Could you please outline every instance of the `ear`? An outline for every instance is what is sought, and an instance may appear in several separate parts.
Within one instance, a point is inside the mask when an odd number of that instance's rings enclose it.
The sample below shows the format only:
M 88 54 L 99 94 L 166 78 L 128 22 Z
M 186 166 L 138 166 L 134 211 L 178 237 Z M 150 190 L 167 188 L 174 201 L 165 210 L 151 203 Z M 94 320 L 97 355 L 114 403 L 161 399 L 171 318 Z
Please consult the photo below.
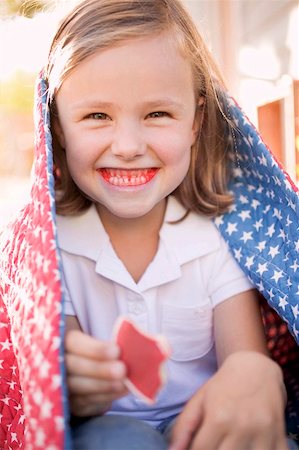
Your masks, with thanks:
M 54 132 L 60 145 L 64 150 L 65 147 L 65 140 L 63 131 L 58 117 L 56 115 L 53 119 L 52 123 L 53 129 Z
M 194 138 L 193 144 L 194 144 L 200 132 L 202 125 L 204 113 L 204 109 L 205 101 L 204 97 L 200 97 L 196 106 L 196 108 L 193 125 L 192 129 L 193 133 L 193 140 Z

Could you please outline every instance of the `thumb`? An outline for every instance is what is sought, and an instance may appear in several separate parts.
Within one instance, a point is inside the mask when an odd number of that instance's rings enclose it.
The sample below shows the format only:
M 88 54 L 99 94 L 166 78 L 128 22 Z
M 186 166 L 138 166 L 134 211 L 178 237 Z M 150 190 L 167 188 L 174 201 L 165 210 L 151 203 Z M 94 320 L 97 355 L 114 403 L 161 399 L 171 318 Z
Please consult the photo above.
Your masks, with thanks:
M 190 400 L 186 405 L 181 413 L 178 418 L 172 430 L 169 450 L 186 450 L 190 445 L 194 435 L 198 429 L 202 421 L 203 413 L 203 400 L 204 392 L 201 388 Z

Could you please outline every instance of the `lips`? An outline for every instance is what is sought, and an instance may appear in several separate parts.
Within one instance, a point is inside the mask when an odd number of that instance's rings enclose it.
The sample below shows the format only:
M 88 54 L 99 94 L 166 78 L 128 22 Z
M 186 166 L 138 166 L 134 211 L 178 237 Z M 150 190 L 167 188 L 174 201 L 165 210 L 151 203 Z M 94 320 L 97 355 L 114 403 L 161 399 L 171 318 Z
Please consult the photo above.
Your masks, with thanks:
M 105 168 L 97 170 L 105 181 L 112 185 L 121 187 L 136 186 L 144 185 L 145 184 L 152 180 L 153 177 L 157 174 L 158 170 L 157 168 L 136 169 L 128 170 L 122 169 Z

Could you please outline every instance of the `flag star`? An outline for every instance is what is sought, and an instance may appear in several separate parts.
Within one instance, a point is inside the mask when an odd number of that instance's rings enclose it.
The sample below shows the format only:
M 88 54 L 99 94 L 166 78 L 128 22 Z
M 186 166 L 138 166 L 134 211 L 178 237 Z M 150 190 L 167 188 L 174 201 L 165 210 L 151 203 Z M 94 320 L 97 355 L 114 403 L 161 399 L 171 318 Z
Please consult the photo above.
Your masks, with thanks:
M 297 264 L 297 259 L 295 259 L 294 264 L 290 266 L 291 270 L 292 268 L 295 273 L 299 267 L 298 262 Z
M 268 230 L 266 234 L 267 236 L 272 237 L 275 232 L 275 228 L 274 224 L 273 224 L 269 226 L 267 230 Z
M 6 341 L 1 342 L 2 348 L 1 352 L 5 350 L 9 350 L 12 344 L 10 343 L 8 339 L 4 340 Z
M 44 259 L 43 264 L 43 271 L 46 275 L 49 271 L 49 267 L 51 263 L 51 261 L 47 259 Z
M 281 229 L 279 234 L 278 237 L 282 238 L 284 241 L 286 237 L 286 235 L 283 229 Z
M 256 286 L 260 292 L 264 292 L 264 288 L 265 289 L 262 281 L 260 281 L 260 282 L 256 284 Z
M 270 251 L 269 249 L 268 255 L 270 255 L 272 259 L 273 258 L 277 255 L 279 254 L 279 247 L 278 245 L 275 247 L 270 246 Z
M 56 416 L 54 420 L 55 420 L 55 422 L 56 428 L 60 431 L 62 431 L 64 428 L 65 427 L 64 418 L 60 416 Z
M 261 251 L 265 249 L 266 247 L 266 242 L 268 241 L 262 241 L 255 247 L 260 251 Z
M 274 274 L 272 278 L 271 276 L 271 279 L 275 279 L 273 280 L 277 283 L 279 279 L 283 277 L 283 273 L 282 271 L 278 271 L 274 270 Z
M 292 224 L 293 223 L 290 219 L 289 215 L 288 214 L 286 221 L 286 226 L 288 226 Z
M 259 263 L 258 266 L 257 273 L 260 273 L 258 274 L 263 275 L 264 272 L 268 271 L 267 266 L 267 262 L 263 264 Z
M 54 351 L 60 348 L 61 344 L 61 340 L 59 336 L 54 336 L 52 342 L 51 349 L 55 350 Z
M 296 441 L 297 440 L 299 435 L 294 433 L 288 433 L 288 438 L 292 439 Z M 297 417 L 297 414 L 295 413 L 291 413 L 290 416 L 294 414 L 295 414 L 295 417 Z
M 252 234 L 254 232 L 243 232 L 242 237 L 240 238 L 245 244 L 248 240 L 252 240 L 253 239 Z
M 15 386 L 16 385 L 18 384 L 14 381 L 11 381 L 7 383 L 11 390 L 14 390 Z
M 9 406 L 9 401 L 12 399 L 10 397 L 6 396 L 4 398 L 0 399 L 0 401 L 1 401 L 8 406 Z
M 17 439 L 17 433 L 13 432 L 11 432 L 11 443 L 14 442 L 18 442 Z
M 246 204 L 249 203 L 248 198 L 245 196 L 241 194 L 239 198 L 239 199 L 242 204 Z
M 289 277 L 287 280 L 287 286 L 290 287 L 292 286 L 291 278 Z
M 43 263 L 43 259 L 44 259 L 43 255 L 39 252 L 36 253 L 35 262 L 37 269 L 40 269 L 42 267 Z
M 243 223 L 246 219 L 250 219 L 251 215 L 251 214 L 250 210 L 243 210 L 242 212 L 237 215 L 242 219 Z
M 254 139 L 253 138 L 251 135 L 248 135 L 248 140 L 251 146 L 253 146 Z
M 226 232 L 231 236 L 233 232 L 237 232 L 237 223 L 234 223 L 228 222 L 227 229 L 226 227 Z
M 282 297 L 279 297 L 279 307 L 281 307 L 285 312 L 285 308 L 287 304 L 288 306 L 288 302 L 286 300 L 287 296 L 286 295 Z
M 271 208 L 269 204 L 264 208 L 263 212 L 265 213 L 265 214 L 270 211 Z M 266 195 L 269 197 L 269 194 L 268 191 Z
M 19 419 L 18 425 L 19 424 L 23 424 L 25 420 L 25 415 L 21 415 Z
M 254 263 L 254 256 L 250 256 L 252 257 L 247 257 L 246 260 L 245 266 L 249 269 Z
M 279 220 L 283 220 L 282 219 L 281 211 L 276 208 L 274 208 L 273 218 L 274 217 L 275 217 Z
M 259 161 L 260 165 L 266 166 L 267 168 L 267 161 L 264 155 L 260 156 L 262 157 L 259 156 L 257 157 Z
M 57 374 L 55 374 L 54 376 L 53 374 L 52 381 L 52 387 L 54 390 L 60 387 L 62 382 L 62 380 L 61 375 Z
M 295 212 L 296 207 L 295 203 L 290 200 L 292 199 L 288 199 L 287 202 L 289 207 L 290 206 Z
M 291 306 L 292 311 L 295 319 L 297 319 L 298 315 L 299 317 L 299 311 L 298 309 L 299 307 L 297 303 L 295 306 Z
M 293 335 L 294 334 L 297 339 L 299 335 L 299 332 L 296 328 L 296 327 L 295 323 L 292 328 L 293 331 Z
M 50 401 L 46 400 L 42 403 L 40 410 L 41 410 L 41 417 L 43 418 L 47 418 L 51 417 L 51 413 L 53 406 L 53 405 Z
M 260 228 L 262 228 L 263 225 L 262 224 L 263 219 L 261 219 L 257 221 L 253 224 L 253 226 L 258 232 Z
M 234 176 L 237 177 L 242 177 L 243 173 L 241 169 L 238 167 L 237 167 L 233 169 Z
M 299 238 L 295 243 L 295 248 L 298 253 L 299 251 Z
M 272 176 L 273 182 L 274 180 L 275 185 L 277 185 L 281 186 L 281 182 L 277 176 Z
M 258 200 L 254 199 L 253 199 L 251 204 L 252 208 L 256 210 L 259 205 L 261 204 Z
M 240 248 L 238 249 L 234 249 L 234 255 L 238 262 L 240 262 L 240 261 L 242 257 L 242 249 Z
M 219 226 L 223 224 L 223 216 L 219 216 L 215 218 L 215 222 L 216 226 Z
M 36 441 L 35 443 L 37 447 L 41 447 L 45 448 L 45 439 L 46 437 L 44 431 L 42 429 L 38 428 L 36 432 Z
M 274 296 L 273 290 L 271 287 L 270 291 L 267 291 L 268 294 L 270 298 L 270 301 Z
M 47 230 L 42 230 L 41 233 L 41 239 L 43 243 L 45 243 L 47 238 L 48 232 Z M 42 216 L 44 215 L 42 214 L 41 214 Z
M 38 299 L 43 298 L 46 294 L 48 288 L 47 287 L 44 283 L 41 283 L 35 293 L 35 294 L 37 298 Z
M 40 225 L 38 225 L 34 228 L 33 232 L 33 236 L 36 238 L 39 237 L 40 233 L 41 233 L 42 229 Z

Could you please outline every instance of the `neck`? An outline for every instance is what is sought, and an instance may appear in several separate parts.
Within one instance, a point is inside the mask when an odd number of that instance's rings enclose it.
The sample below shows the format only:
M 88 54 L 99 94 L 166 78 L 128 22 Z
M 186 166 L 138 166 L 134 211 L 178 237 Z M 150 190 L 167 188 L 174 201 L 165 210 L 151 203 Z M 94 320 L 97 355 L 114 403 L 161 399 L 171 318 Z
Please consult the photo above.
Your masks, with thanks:
M 163 222 L 166 205 L 166 199 L 161 200 L 154 208 L 145 215 L 137 218 L 124 218 L 116 216 L 103 206 L 99 204 L 96 207 L 104 227 L 109 236 L 119 233 L 127 235 L 136 234 L 140 234 L 146 235 L 155 233 L 158 235 Z

